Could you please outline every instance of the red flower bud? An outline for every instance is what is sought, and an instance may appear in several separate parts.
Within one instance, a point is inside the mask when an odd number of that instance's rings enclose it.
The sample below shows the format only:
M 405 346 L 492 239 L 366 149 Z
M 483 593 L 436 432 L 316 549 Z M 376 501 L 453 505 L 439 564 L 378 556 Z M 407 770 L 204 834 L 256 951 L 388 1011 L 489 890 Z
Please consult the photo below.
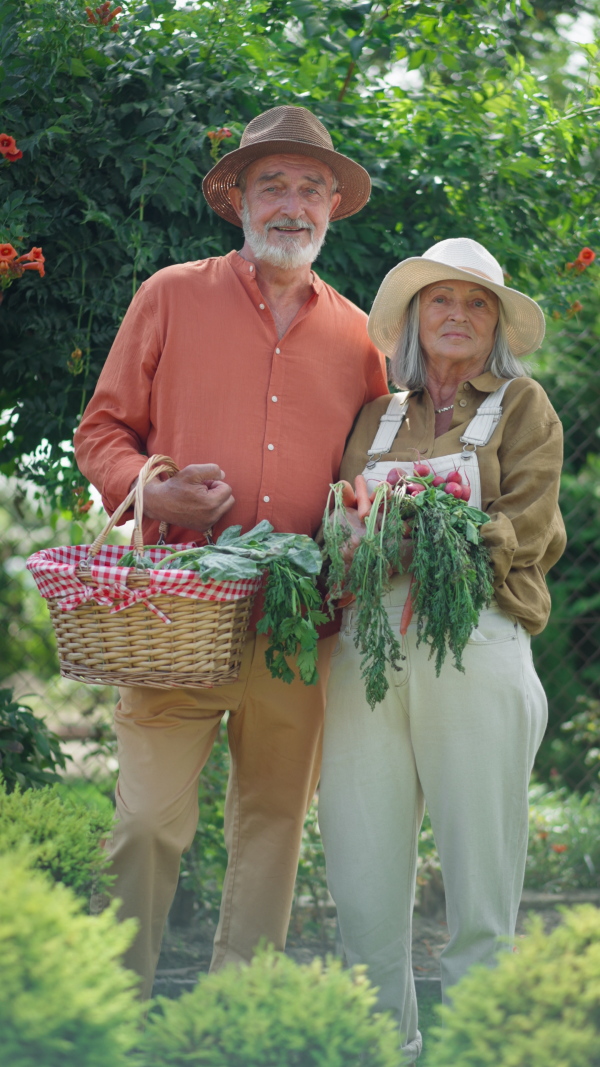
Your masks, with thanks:
M 579 253 L 577 257 L 577 261 L 585 267 L 589 265 L 595 260 L 596 256 L 595 252 L 588 247 L 584 247 Z
M 15 139 L 11 136 L 4 133 L 0 135 L 0 154 L 12 153 L 18 150 Z
M 23 262 L 36 261 L 42 263 L 46 262 L 41 247 L 32 247 L 32 249 L 26 254 L 19 257 L 18 262 Z
M 45 270 L 42 262 L 28 262 L 20 265 L 23 270 L 34 270 L 38 272 L 42 278 L 45 276 Z

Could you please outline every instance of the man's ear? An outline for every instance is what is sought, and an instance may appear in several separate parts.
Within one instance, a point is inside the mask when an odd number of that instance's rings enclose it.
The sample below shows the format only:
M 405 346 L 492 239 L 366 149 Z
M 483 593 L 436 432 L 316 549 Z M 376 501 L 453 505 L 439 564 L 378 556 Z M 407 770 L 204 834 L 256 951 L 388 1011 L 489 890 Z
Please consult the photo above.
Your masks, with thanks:
M 336 192 L 332 195 L 329 214 L 329 219 L 337 208 L 341 200 L 341 194 Z
M 228 189 L 228 196 L 231 204 L 234 210 L 240 219 L 242 218 L 242 205 L 243 195 L 241 190 L 238 186 L 234 186 Z

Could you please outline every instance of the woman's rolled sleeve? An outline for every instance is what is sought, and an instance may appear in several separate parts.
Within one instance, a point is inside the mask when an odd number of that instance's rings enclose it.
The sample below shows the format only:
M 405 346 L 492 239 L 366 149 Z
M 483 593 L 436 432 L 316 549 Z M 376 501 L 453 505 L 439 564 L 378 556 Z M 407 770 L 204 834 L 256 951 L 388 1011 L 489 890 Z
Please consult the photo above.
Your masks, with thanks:
M 495 597 L 500 607 L 507 612 L 515 615 L 532 634 L 540 632 L 546 624 L 550 609 L 550 600 L 544 576 L 564 551 L 566 535 L 558 507 L 562 453 L 562 427 L 552 411 L 550 416 L 515 434 L 508 425 L 504 429 L 502 445 L 499 451 L 501 475 L 500 495 L 486 507 L 491 521 L 482 527 L 482 535 L 490 553 L 494 572 Z

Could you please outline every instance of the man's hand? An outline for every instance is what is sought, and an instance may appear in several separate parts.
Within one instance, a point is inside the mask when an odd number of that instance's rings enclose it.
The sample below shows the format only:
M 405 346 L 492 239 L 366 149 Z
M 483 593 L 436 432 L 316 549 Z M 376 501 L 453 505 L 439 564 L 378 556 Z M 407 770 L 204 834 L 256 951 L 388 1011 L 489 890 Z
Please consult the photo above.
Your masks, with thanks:
M 202 532 L 209 530 L 225 514 L 229 511 L 235 502 L 231 488 L 224 480 L 225 474 L 217 464 L 190 464 L 166 481 L 151 480 L 144 488 L 144 516 L 157 520 L 163 520 L 170 524 Z

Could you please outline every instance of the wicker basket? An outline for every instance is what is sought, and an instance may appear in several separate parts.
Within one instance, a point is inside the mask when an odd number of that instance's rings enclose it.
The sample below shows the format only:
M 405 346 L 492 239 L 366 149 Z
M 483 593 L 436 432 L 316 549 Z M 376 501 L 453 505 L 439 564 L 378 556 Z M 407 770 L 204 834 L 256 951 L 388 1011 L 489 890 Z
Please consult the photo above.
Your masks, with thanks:
M 143 551 L 142 519 L 144 485 L 160 473 L 175 474 L 179 468 L 166 457 L 152 456 L 141 471 L 137 484 L 91 546 L 37 552 L 28 562 L 42 594 L 46 595 L 57 640 L 61 674 L 65 677 L 90 683 L 163 688 L 181 687 L 204 688 L 223 684 L 238 678 L 249 619 L 260 579 L 248 582 L 204 583 L 193 572 L 115 569 L 115 563 L 128 549 L 104 548 L 105 538 L 127 509 L 134 503 L 134 548 Z M 69 566 L 80 594 L 74 598 L 86 601 L 65 611 L 66 598 L 45 594 L 44 571 L 58 570 L 57 559 L 65 560 L 65 553 L 79 554 L 66 558 L 80 561 Z M 183 592 L 173 595 L 154 592 L 124 608 L 119 601 L 98 603 L 111 597 L 105 580 L 98 578 L 98 573 L 117 574 L 130 599 L 142 596 L 156 580 L 176 582 L 179 574 Z M 152 550 L 155 561 L 175 550 L 173 545 Z M 109 561 L 101 568 L 103 549 Z

